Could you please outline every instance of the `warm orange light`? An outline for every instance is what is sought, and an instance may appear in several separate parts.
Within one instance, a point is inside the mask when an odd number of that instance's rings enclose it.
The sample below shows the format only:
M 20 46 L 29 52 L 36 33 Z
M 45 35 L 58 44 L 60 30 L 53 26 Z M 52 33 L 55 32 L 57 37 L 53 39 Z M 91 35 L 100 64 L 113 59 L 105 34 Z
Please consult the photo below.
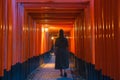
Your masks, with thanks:
M 45 32 L 48 32 L 48 28 L 44 28 Z
M 25 31 L 25 28 L 23 26 L 22 30 Z
M 85 32 L 86 27 L 85 29 L 85 26 L 83 28 Z
M 110 33 L 109 35 L 109 39 L 111 37 Z
M 66 36 L 67 39 L 70 37 Z
M 47 34 L 48 28 L 42 27 L 41 40 L 41 53 L 43 53 L 47 51 L 48 39 L 48 34 L 47 36 L 48 32 Z
M 0 28 L 2 29 L 2 24 Z
M 38 31 L 39 31 L 39 28 L 35 29 Z
M 71 43 L 70 42 L 71 47 L 70 45 L 70 51 L 74 53 L 75 53 L 75 45 L 74 41 L 75 43 L 74 38 L 74 30 L 76 29 L 73 28 L 70 33 L 72 34 L 68 37 L 71 39 L 69 39 Z
M 88 30 L 91 30 L 91 26 L 90 27 L 89 25 Z
M 105 28 L 103 24 L 103 26 L 103 31 Z
M 114 37 L 114 33 L 112 33 L 112 37 Z
M 54 40 L 54 37 L 51 37 L 52 40 Z
M 106 29 L 108 29 L 108 26 L 106 26 Z
M 42 32 L 44 32 L 44 28 L 42 28 Z
M 10 25 L 9 28 L 10 32 L 12 29 L 12 27 Z

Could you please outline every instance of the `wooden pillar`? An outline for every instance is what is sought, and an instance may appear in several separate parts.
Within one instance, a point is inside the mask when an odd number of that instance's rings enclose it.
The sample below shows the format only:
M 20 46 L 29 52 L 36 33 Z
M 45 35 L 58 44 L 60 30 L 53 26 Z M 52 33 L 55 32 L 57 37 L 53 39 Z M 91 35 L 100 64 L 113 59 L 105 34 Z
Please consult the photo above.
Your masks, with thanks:
M 118 44 L 117 42 L 119 41 L 119 35 L 118 37 L 119 32 L 119 28 L 117 27 L 118 25 L 118 17 L 115 15 L 118 15 L 118 6 L 117 1 L 111 0 L 108 2 L 104 0 L 95 0 L 95 7 L 94 5 L 95 13 L 94 12 L 95 20 L 95 29 L 96 27 L 95 32 L 96 32 L 95 35 L 96 35 L 95 42 L 95 58 L 96 56 L 95 60 L 95 64 L 97 68 L 98 69 L 102 69 L 103 74 L 107 76 L 111 76 L 109 77 L 116 79 L 114 80 L 119 80 L 118 74 L 119 74 L 117 70 L 119 70 L 119 65 L 118 67 L 119 62 L 118 58 L 119 60 L 118 54 L 119 54 L 118 50 L 119 45 Z M 117 45 L 118 45 L 118 46 L 114 46 Z M 101 36 L 102 34 L 102 38 Z
M 118 35 L 120 35 L 120 4 L 120 0 L 118 0 L 118 8 L 117 6 L 118 11 L 118 15 L 119 19 L 118 22 L 118 26 L 119 34 Z M 120 75 L 120 49 L 119 49 L 119 53 L 118 51 L 119 57 L 119 72 L 118 70 L 119 74 Z M 120 47 L 120 36 L 119 37 L 119 41 L 118 39 L 119 43 L 118 41 L 119 48 Z M 120 76 L 119 77 L 119 80 L 120 80 Z
M 13 34 L 12 36 L 13 32 L 12 34 L 13 30 L 14 23 L 13 25 L 14 22 L 12 21 L 14 20 L 13 15 L 14 11 L 13 13 L 14 10 L 13 7 L 14 3 L 13 5 L 12 2 L 14 0 L 11 0 L 7 1 L 9 0 L 4 0 L 3 2 L 4 6 L 2 7 L 3 11 L 4 16 L 3 14 L 2 17 L 3 15 L 3 22 L 4 28 L 3 29 L 4 31 L 3 36 L 4 42 L 3 43 L 4 51 L 3 52 L 5 53 L 3 53 L 5 57 L 4 58 L 4 68 L 8 70 L 12 69 L 11 68 L 12 63 L 12 59 L 13 51 L 12 52 L 13 42 L 12 44 L 13 40 Z
M 14 33 L 17 33 L 13 35 L 15 36 L 15 38 L 14 45 L 16 42 L 16 49 L 15 53 L 16 51 L 15 56 L 19 56 L 17 57 L 15 57 L 17 58 L 12 60 L 16 60 L 15 63 L 20 62 L 20 63 L 24 62 L 24 55 L 25 55 L 24 51 L 23 47 L 24 49 L 23 42 L 24 42 L 23 37 L 23 32 L 25 31 L 24 24 L 24 8 L 22 4 L 18 3 L 17 5 L 16 3 L 17 9 L 16 14 L 17 20 L 16 25 L 14 31 Z
M 0 45 L 1 43 L 0 50 L 0 76 L 4 76 L 3 75 L 4 64 L 2 63 L 4 63 L 3 56 L 4 58 L 3 47 L 3 0 L 0 0 Z
M 71 42 L 70 47 L 71 52 L 75 53 L 75 42 L 74 44 L 75 40 L 75 36 L 74 38 L 75 31 L 74 33 L 74 28 L 73 28 L 70 33 L 70 38 Z
M 41 26 L 38 24 L 36 24 L 37 30 L 36 36 L 37 40 L 36 38 L 37 42 L 36 40 L 37 50 L 37 54 L 40 55 L 41 51 L 41 31 L 42 33 Z

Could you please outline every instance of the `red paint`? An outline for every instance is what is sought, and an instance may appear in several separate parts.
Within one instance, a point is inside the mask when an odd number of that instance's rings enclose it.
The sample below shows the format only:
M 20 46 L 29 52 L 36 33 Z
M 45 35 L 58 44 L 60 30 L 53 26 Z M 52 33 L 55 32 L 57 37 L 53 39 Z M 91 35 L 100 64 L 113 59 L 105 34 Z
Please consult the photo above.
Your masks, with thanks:
M 15 0 L 18 2 L 87 2 L 91 0 L 63 0 L 65 1 L 61 0 L 63 1 L 59 0 L 33 0 L 35 1 L 31 0 Z
M 55 6 L 58 8 L 62 7 L 63 8 L 71 8 L 69 4 L 65 5 L 65 4 L 61 5 L 62 3 L 67 2 L 69 2 L 72 6 L 71 2 L 76 3 L 74 4 L 73 8 L 78 8 L 83 9 L 79 14 L 75 20 L 73 19 L 68 22 L 68 24 L 63 22 L 61 22 L 58 24 L 52 23 L 53 29 L 51 29 L 51 33 L 52 31 L 54 32 L 59 29 L 62 28 L 66 31 L 70 32 L 69 36 L 72 37 L 69 39 L 70 43 L 70 51 L 74 52 L 76 56 L 93 64 L 95 64 L 97 70 L 102 69 L 103 74 L 111 77 L 115 80 L 120 80 L 120 48 L 119 50 L 120 44 L 120 16 L 119 18 L 120 10 L 120 0 L 109 0 L 109 2 L 108 2 L 104 0 L 90 0 L 90 3 L 88 2 L 89 0 L 63 0 L 65 1 L 57 0 L 51 0 L 53 1 L 47 0 L 17 0 L 17 2 L 24 2 L 31 3 L 31 4 L 21 5 L 23 4 L 16 4 L 15 0 L 1 0 L 0 5 L 0 45 L 1 43 L 0 50 L 0 76 L 3 76 L 3 70 L 5 69 L 10 70 L 12 65 L 13 65 L 19 62 L 23 62 L 34 56 L 36 56 L 40 55 L 50 49 L 50 45 L 52 45 L 51 41 L 50 40 L 50 36 L 48 36 L 48 32 L 41 32 L 42 24 L 38 23 L 32 19 L 30 15 L 28 15 L 28 12 L 33 12 L 37 6 L 38 9 L 41 8 L 41 5 L 34 5 L 31 7 L 32 3 L 33 2 L 50 2 L 48 3 L 41 4 L 44 6 L 50 6 L 54 8 Z M 75 5 L 77 3 L 79 3 L 82 2 L 82 6 Z M 61 4 L 57 5 L 53 3 L 51 1 L 59 3 L 60 2 Z M 52 5 L 49 4 L 54 4 Z

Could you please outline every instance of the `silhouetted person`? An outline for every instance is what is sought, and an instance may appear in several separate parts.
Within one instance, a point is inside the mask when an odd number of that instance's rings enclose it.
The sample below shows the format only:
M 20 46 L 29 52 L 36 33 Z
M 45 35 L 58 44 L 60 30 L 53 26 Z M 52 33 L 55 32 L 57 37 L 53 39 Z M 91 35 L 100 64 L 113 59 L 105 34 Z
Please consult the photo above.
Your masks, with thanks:
M 66 76 L 67 78 L 67 74 L 65 69 L 69 68 L 69 63 L 68 50 L 68 42 L 66 38 L 64 36 L 64 32 L 61 28 L 59 32 L 59 37 L 56 39 L 55 44 L 55 56 L 56 54 L 55 63 L 55 69 L 59 69 L 60 71 L 60 75 L 63 76 L 63 74 L 65 78 Z M 63 68 L 64 70 L 64 74 L 63 73 Z

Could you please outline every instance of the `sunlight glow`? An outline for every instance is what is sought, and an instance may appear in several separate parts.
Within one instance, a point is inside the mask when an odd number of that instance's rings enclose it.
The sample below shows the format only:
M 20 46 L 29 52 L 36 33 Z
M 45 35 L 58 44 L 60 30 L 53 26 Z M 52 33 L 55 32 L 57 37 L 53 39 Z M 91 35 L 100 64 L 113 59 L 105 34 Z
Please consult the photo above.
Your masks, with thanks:
M 42 32 L 44 32 L 44 28 L 42 26 Z
M 44 28 L 45 32 L 48 32 L 48 28 Z
M 52 40 L 54 40 L 54 37 L 51 37 Z

